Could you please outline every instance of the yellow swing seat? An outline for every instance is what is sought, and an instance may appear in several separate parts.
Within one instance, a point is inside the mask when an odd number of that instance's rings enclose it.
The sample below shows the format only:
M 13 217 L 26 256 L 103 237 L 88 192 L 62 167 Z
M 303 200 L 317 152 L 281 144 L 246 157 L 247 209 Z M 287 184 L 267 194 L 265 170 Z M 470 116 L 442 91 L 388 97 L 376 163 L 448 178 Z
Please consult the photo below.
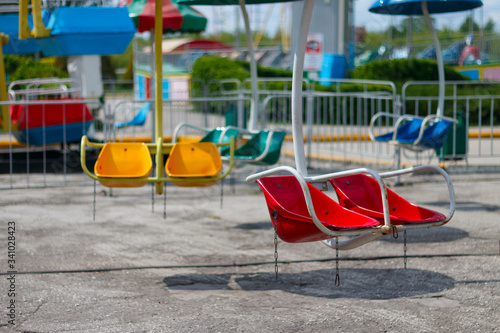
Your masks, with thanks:
M 117 142 L 110 142 L 105 144 L 100 153 L 94 168 L 94 172 L 96 176 L 106 178 L 128 178 L 130 179 L 104 180 L 99 180 L 102 185 L 109 187 L 142 187 L 148 182 L 144 181 L 135 181 L 132 179 L 148 178 L 153 168 L 150 152 L 146 144 L 138 142 L 125 143 Z
M 172 184 L 182 187 L 202 187 L 211 186 L 217 183 L 217 180 L 210 180 L 218 177 L 222 170 L 222 161 L 216 145 L 211 142 L 181 142 L 174 145 L 165 166 L 165 170 L 167 174 L 171 179 Z

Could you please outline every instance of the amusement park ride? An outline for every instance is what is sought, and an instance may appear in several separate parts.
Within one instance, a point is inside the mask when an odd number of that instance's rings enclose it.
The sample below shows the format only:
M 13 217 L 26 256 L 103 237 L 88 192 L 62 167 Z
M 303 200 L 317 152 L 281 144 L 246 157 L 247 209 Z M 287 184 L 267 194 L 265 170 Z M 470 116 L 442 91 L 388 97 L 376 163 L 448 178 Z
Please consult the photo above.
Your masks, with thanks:
M 286 242 L 321 242 L 337 250 L 349 250 L 375 240 L 387 234 L 396 234 L 401 231 L 440 226 L 448 222 L 454 214 L 455 202 L 453 186 L 450 178 L 444 170 L 432 165 L 419 166 L 380 174 L 368 168 L 362 168 L 321 175 L 310 176 L 307 171 L 303 140 L 293 140 L 296 169 L 289 166 L 276 167 L 248 176 L 247 183 L 257 182 L 263 190 L 271 219 L 276 235 Z M 207 139 L 200 142 L 188 143 L 184 142 L 163 143 L 162 87 L 159 83 L 155 88 L 155 143 L 92 143 L 84 134 L 81 139 L 81 165 L 86 174 L 93 179 L 108 187 L 136 187 L 151 182 L 156 184 L 156 193 L 163 193 L 166 181 L 181 186 L 210 186 L 230 174 L 239 151 L 247 162 L 260 162 L 244 146 L 235 148 L 235 137 L 239 135 L 238 131 L 226 136 L 228 129 L 216 129 L 207 134 Z M 27 0 L 21 0 L 20 5 L 20 37 L 41 40 L 40 47 L 50 54 L 85 54 L 98 45 L 100 52 L 118 52 L 118 50 L 101 51 L 114 43 L 104 42 L 105 36 L 91 25 L 96 21 L 93 16 L 100 11 L 108 18 L 114 11 L 124 17 L 119 22 L 125 22 L 125 8 L 55 8 L 45 28 L 39 0 L 32 0 L 34 29 L 30 31 L 28 24 Z M 391 177 L 422 172 L 432 172 L 442 176 L 449 195 L 449 210 L 446 215 L 412 204 L 387 188 L 384 180 Z M 292 97 L 292 125 L 294 138 L 303 138 L 302 127 L 302 83 L 305 47 L 309 25 L 315 0 L 305 0 L 300 27 L 301 31 L 294 58 Z M 413 0 L 381 0 L 372 7 L 372 11 L 379 12 L 408 14 L 423 13 L 428 20 L 428 13 L 471 9 L 481 5 L 481 0 L 431 0 L 422 2 Z M 406 145 L 422 145 L 434 125 L 443 122 L 452 123 L 443 116 L 443 104 L 440 86 L 440 100 L 436 116 L 429 120 L 418 119 L 411 125 L 402 125 L 414 129 L 417 136 Z M 162 82 L 162 33 L 155 33 L 155 82 Z M 238 4 L 244 10 L 245 0 L 183 0 L 179 2 L 192 5 L 203 4 Z M 257 156 L 267 153 L 269 138 L 273 136 L 273 131 L 255 131 L 255 141 L 250 143 L 266 147 Z M 102 149 L 92 173 L 85 164 L 87 146 Z M 105 28 L 110 28 L 113 40 L 120 41 L 122 48 L 132 36 L 127 30 L 119 32 L 110 23 Z M 154 31 L 163 31 L 162 12 L 162 0 L 155 0 Z M 11 116 L 2 109 L 4 128 L 13 129 L 16 124 L 22 129 L 22 121 L 13 122 L 5 127 Z M 328 188 L 329 183 L 335 190 L 338 202 L 323 192 Z M 386 135 L 393 141 L 397 141 L 401 128 L 396 127 L 394 133 Z M 285 132 L 280 132 L 276 146 L 280 148 Z M 79 113 L 89 116 L 86 111 L 82 113 L 82 101 L 76 103 Z M 230 161 L 223 172 L 223 156 Z M 261 0 L 248 0 L 249 4 L 268 2 Z M 72 33 L 78 35 L 78 43 L 74 43 Z M 275 176 L 286 172 L 288 176 Z M 445 79 L 440 76 L 440 85 Z M 403 118 L 397 125 L 405 123 Z M 163 158 L 168 155 L 166 165 Z M 340 242 L 339 237 L 347 238 Z M 22 114 L 16 111 L 11 114 Z

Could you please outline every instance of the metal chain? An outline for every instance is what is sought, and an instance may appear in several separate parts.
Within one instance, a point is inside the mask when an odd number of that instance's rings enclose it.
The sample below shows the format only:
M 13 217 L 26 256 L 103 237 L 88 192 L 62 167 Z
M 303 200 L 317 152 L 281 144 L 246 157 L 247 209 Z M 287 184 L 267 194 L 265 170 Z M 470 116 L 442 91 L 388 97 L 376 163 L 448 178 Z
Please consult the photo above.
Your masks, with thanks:
M 223 209 L 223 189 L 224 179 L 221 179 L 221 185 L 220 200 L 220 209 Z
M 151 197 L 152 201 L 152 211 L 154 214 L 154 195 L 155 187 L 155 183 L 152 183 L 152 190 L 151 195 L 152 193 Z
M 167 204 L 166 187 L 166 182 L 164 182 L 164 210 L 163 217 L 165 221 L 167 217 L 167 211 L 166 213 L 167 208 Z
M 336 237 L 336 269 L 335 280 L 334 282 L 336 287 L 340 286 L 340 282 L 339 265 L 339 254 L 338 241 L 338 237 Z
M 404 268 L 406 271 L 407 267 L 407 232 L 408 231 L 404 230 Z
M 93 221 L 95 221 L 96 213 L 96 180 L 94 180 L 93 195 Z
M 392 226 L 393 232 L 393 238 L 396 239 L 400 236 L 399 235 L 397 228 L 398 227 Z
M 273 212 L 274 224 L 274 248 L 275 268 L 275 275 L 276 281 L 278 278 L 278 246 L 277 227 L 277 219 L 278 213 L 276 210 Z

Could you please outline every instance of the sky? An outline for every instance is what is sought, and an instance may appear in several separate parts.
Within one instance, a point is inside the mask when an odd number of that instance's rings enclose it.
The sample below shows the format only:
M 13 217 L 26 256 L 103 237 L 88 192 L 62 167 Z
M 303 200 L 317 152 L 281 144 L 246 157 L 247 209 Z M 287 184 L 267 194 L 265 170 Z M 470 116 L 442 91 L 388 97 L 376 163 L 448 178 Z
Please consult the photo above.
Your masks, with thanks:
M 240 8 L 236 6 L 193 6 L 198 10 L 204 14 L 209 20 L 207 27 L 207 33 L 215 33 L 219 31 L 234 31 L 236 26 L 235 22 L 236 12 Z M 266 32 L 272 35 L 280 28 L 280 12 L 281 4 L 277 4 L 273 6 L 269 5 L 253 5 L 247 6 L 251 22 L 252 30 L 260 30 L 264 22 L 266 22 Z M 391 16 L 369 13 L 368 8 L 373 4 L 374 0 L 354 0 L 354 16 L 355 26 L 363 26 L 369 31 L 378 31 L 387 29 L 391 21 Z M 473 12 L 475 22 L 481 25 L 481 18 L 485 24 L 490 17 L 496 24 L 495 30 L 500 31 L 500 0 L 483 0 L 483 7 L 475 10 Z M 436 20 L 437 29 L 447 26 L 456 29 L 463 23 L 470 11 L 464 12 L 432 15 Z M 393 24 L 397 25 L 403 17 L 393 17 Z M 285 5 L 289 12 L 290 3 Z M 243 30 L 243 22 L 239 25 Z M 242 22 L 241 15 L 239 20 Z

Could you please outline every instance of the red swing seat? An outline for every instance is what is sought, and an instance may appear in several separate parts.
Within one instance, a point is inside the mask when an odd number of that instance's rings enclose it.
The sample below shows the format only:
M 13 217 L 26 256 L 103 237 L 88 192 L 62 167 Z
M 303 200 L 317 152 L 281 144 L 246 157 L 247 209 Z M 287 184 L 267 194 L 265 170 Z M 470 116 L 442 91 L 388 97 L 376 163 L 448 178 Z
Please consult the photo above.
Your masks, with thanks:
M 366 175 L 360 174 L 330 179 L 330 182 L 335 189 L 338 196 L 340 205 L 355 212 L 377 219 L 380 223 L 384 223 L 384 218 L 381 193 L 379 183 L 374 179 Z M 407 201 L 394 192 L 387 188 L 388 203 L 389 207 L 391 224 L 396 225 L 401 225 L 415 223 L 425 223 L 442 221 L 446 220 L 446 216 L 438 212 L 418 206 Z
M 279 237 L 285 242 L 294 243 L 319 241 L 332 238 L 317 228 L 310 216 L 301 186 L 294 176 L 279 176 L 275 177 L 266 177 L 257 180 L 264 193 L 273 225 Z M 380 226 L 382 223 L 372 218 L 347 209 L 341 206 L 331 198 L 310 184 L 308 182 L 308 186 L 316 215 L 323 225 L 330 229 L 335 231 L 363 229 Z

